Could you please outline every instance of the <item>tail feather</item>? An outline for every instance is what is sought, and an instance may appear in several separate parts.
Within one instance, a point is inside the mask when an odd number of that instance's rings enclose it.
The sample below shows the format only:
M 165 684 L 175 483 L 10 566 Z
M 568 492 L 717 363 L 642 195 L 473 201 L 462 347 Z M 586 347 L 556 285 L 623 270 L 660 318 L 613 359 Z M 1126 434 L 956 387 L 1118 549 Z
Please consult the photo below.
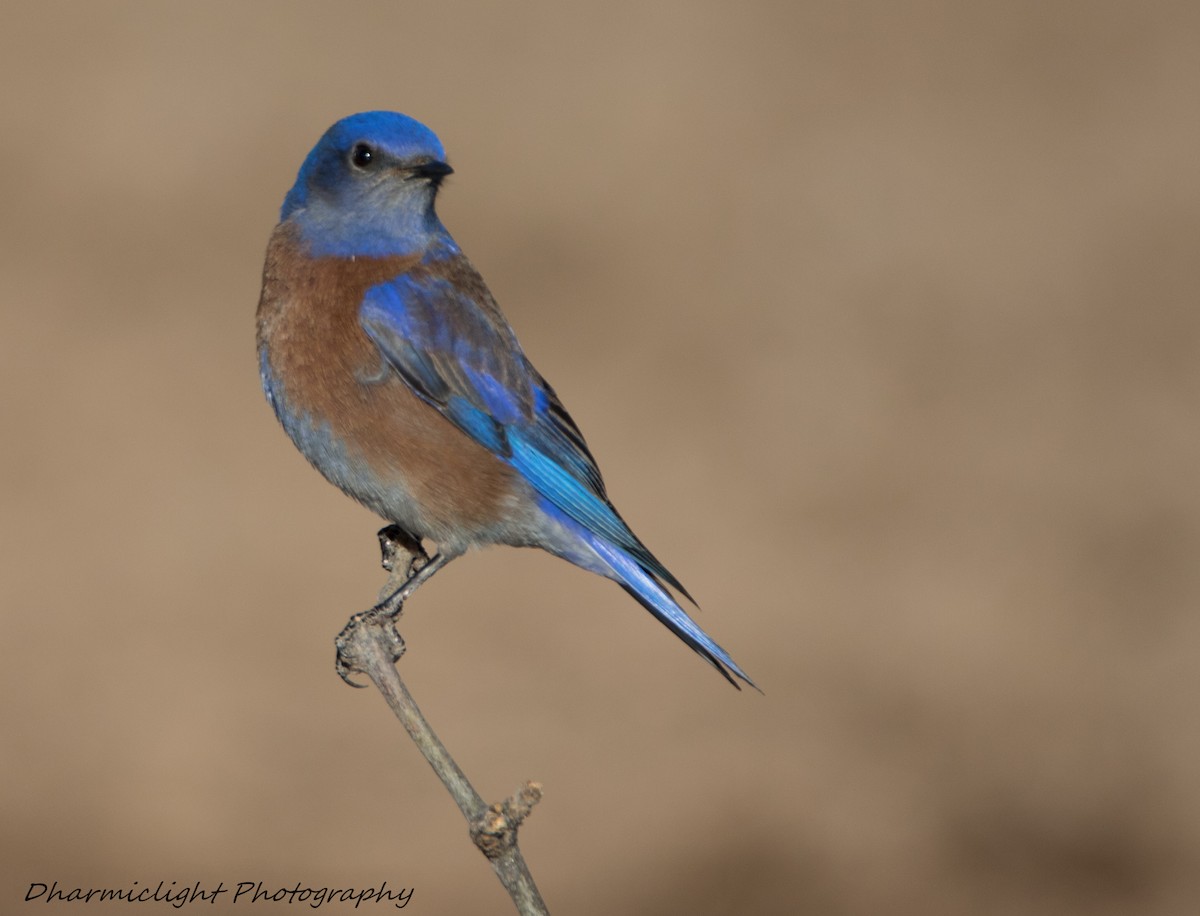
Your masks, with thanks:
M 735 677 L 762 693 L 760 689 L 723 648 L 704 632 L 672 597 L 657 579 L 634 558 L 602 537 L 594 536 L 588 539 L 591 546 L 611 569 L 613 578 L 631 595 L 683 641 L 714 667 L 735 687 L 741 689 Z

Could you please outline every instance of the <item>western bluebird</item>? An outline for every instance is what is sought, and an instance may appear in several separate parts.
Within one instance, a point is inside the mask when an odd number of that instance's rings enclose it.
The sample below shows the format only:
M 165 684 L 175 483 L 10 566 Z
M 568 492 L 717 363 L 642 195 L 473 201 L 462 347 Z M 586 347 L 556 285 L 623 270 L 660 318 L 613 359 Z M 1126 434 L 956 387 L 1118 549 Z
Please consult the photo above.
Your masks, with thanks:
M 263 390 L 284 429 L 301 452 L 330 482 L 413 537 L 436 542 L 439 552 L 392 597 L 405 598 L 437 570 L 472 547 L 494 544 L 541 548 L 584 569 L 613 579 L 735 686 L 734 676 L 755 686 L 730 655 L 702 631 L 666 590 L 667 583 L 691 599 L 681 584 L 635 536 L 613 507 L 585 439 L 550 385 L 531 365 L 485 283 L 436 216 L 434 201 L 443 179 L 452 172 L 440 140 L 426 126 L 400 113 L 378 111 L 355 114 L 332 125 L 307 156 L 285 201 L 267 250 L 257 321 L 257 341 Z

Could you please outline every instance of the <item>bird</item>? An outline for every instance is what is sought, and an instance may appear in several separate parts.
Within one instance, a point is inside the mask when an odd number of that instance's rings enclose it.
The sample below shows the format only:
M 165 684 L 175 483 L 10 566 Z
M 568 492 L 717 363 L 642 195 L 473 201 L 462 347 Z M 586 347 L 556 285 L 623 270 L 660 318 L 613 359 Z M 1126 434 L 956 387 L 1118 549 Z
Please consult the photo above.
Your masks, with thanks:
M 731 683 L 758 687 L 732 657 L 695 623 L 667 587 L 695 603 L 681 583 L 640 541 L 613 506 L 592 452 L 553 388 L 532 365 L 481 276 L 439 219 L 434 205 L 443 182 L 453 171 L 438 135 L 415 118 L 393 111 L 366 111 L 340 119 L 325 132 L 303 161 L 268 243 L 255 325 L 262 389 L 279 422 L 296 447 L 327 480 L 398 528 L 411 543 L 432 542 L 438 549 L 393 595 L 395 607 L 449 562 L 472 549 L 492 545 L 535 547 L 617 583 Z

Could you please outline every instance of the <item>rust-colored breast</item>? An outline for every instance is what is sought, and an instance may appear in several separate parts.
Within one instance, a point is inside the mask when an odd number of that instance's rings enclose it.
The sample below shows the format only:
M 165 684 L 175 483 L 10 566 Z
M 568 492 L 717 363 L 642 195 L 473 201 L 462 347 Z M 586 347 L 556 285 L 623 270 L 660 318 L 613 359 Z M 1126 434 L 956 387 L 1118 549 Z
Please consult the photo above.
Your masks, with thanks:
M 257 320 L 257 337 L 266 388 L 283 425 L 299 449 L 331 481 L 376 512 L 412 532 L 438 541 L 489 542 L 511 508 L 518 482 L 515 472 L 417 397 L 390 367 L 360 327 L 358 315 L 364 293 L 372 286 L 397 276 L 416 265 L 417 258 L 311 258 L 303 253 L 294 229 L 285 223 L 277 227 L 268 248 Z

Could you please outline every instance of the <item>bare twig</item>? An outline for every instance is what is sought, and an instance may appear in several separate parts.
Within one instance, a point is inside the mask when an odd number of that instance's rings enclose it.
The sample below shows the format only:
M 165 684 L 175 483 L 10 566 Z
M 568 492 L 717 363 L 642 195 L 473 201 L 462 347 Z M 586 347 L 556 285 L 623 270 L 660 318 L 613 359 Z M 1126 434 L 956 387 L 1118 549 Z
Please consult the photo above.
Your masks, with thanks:
M 489 861 L 521 915 L 549 914 L 517 845 L 517 829 L 541 797 L 542 787 L 530 781 L 507 800 L 490 806 L 485 803 L 428 724 L 399 675 L 395 664 L 406 648 L 396 629 L 394 609 L 380 606 L 353 616 L 337 639 L 338 671 L 348 682 L 350 672 L 362 673 L 375 685 L 447 789 L 468 822 L 471 838 Z M 392 525 L 379 532 L 384 567 L 390 576 L 380 595 L 380 601 L 393 594 L 428 559 L 424 550 Z

